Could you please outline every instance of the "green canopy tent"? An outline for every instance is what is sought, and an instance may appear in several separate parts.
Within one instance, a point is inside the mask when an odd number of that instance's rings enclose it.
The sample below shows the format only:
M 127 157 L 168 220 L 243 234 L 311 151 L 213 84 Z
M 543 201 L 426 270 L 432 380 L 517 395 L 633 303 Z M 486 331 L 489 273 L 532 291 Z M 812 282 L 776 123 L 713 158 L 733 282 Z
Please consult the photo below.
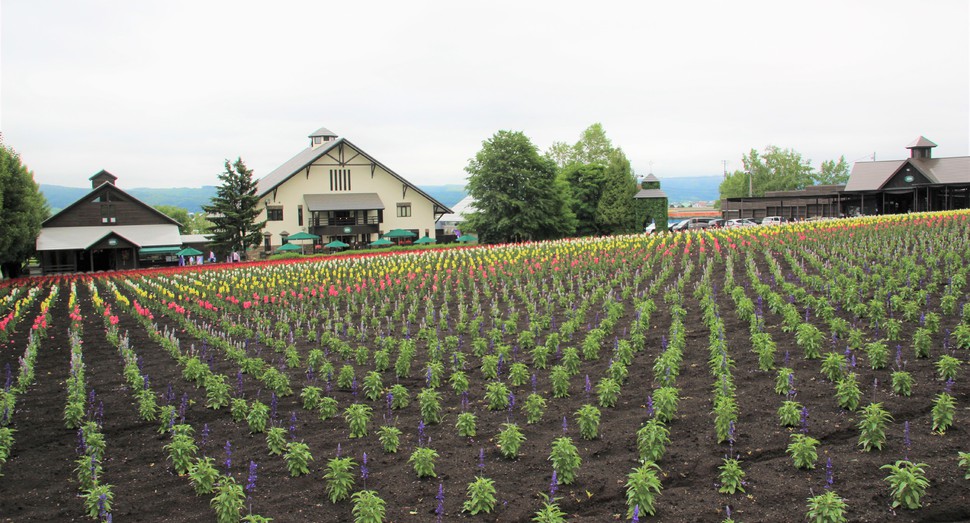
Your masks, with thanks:
M 377 240 L 374 240 L 376 241 L 370 243 L 370 246 L 375 247 L 377 247 L 393 245 L 392 241 L 386 238 L 381 238 Z
M 436 239 L 428 236 L 425 236 L 420 238 L 413 243 L 418 244 L 431 244 L 436 243 Z
M 177 251 L 176 256 L 198 256 L 203 254 L 202 252 L 196 249 L 189 247 Z
M 275 250 L 278 252 L 287 252 L 302 251 L 302 247 L 298 245 L 291 243 L 287 243 L 282 245 Z
M 467 243 L 475 242 L 479 239 L 477 237 L 469 235 L 463 235 L 457 239 L 458 242 Z
M 321 238 L 319 237 L 321 236 L 301 231 L 287 237 L 287 241 L 317 240 Z M 301 254 L 303 251 L 301 245 Z
M 325 248 L 334 249 L 341 249 L 349 247 L 349 244 L 346 243 L 339 240 L 334 240 L 324 245 Z

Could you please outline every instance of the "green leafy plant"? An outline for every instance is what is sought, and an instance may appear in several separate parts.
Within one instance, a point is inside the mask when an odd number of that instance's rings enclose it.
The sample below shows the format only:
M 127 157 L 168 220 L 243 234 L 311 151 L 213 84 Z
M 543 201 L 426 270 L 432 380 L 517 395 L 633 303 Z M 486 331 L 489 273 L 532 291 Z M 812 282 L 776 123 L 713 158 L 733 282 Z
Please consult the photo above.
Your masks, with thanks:
M 304 475 L 309 473 L 309 462 L 314 461 L 308 446 L 305 442 L 289 442 L 286 447 L 286 451 L 283 457 L 290 475 L 293 477 Z
M 389 393 L 392 397 L 391 409 L 395 410 L 399 410 L 408 406 L 410 402 L 410 394 L 407 389 L 407 388 L 400 384 L 396 384 L 390 387 Z
M 659 462 L 662 458 L 666 451 L 666 445 L 670 442 L 669 435 L 669 430 L 663 422 L 656 418 L 650 418 L 637 432 L 637 446 L 639 458 L 641 462 Z
M 928 358 L 930 354 L 930 350 L 932 343 L 932 341 L 929 330 L 923 327 L 918 327 L 914 332 L 912 340 L 914 352 L 916 358 Z
M 462 412 L 457 416 L 456 426 L 459 436 L 464 437 L 474 437 L 476 434 L 477 418 L 472 412 Z
M 865 347 L 865 349 L 871 369 L 876 370 L 884 368 L 888 365 L 889 359 L 889 351 L 886 345 L 880 341 L 868 343 Z
M 894 393 L 900 395 L 908 397 L 912 395 L 913 380 L 912 376 L 909 372 L 903 371 L 896 371 L 891 374 L 891 382 Z
M 955 380 L 959 371 L 961 364 L 961 360 L 949 355 L 943 355 L 935 364 L 940 381 Z
M 254 400 L 250 406 L 247 415 L 246 420 L 251 433 L 255 434 L 264 432 L 268 423 L 269 415 L 269 407 L 257 400 Z
M 721 394 L 716 394 L 714 401 L 715 429 L 718 444 L 728 440 L 731 435 L 731 428 L 738 418 L 738 406 L 735 397 L 731 395 Z
M 408 461 L 411 464 L 419 479 L 427 477 L 437 477 L 434 469 L 435 465 L 435 460 L 439 457 L 437 452 L 433 449 L 428 447 L 416 447 L 412 453 Z
M 925 476 L 926 463 L 913 463 L 907 460 L 900 460 L 892 464 L 883 465 L 880 469 L 889 470 L 889 475 L 884 480 L 890 484 L 891 494 L 893 498 L 893 509 L 902 506 L 911 510 L 921 507 L 921 499 L 929 485 L 929 481 Z
M 820 442 L 816 439 L 801 433 L 794 433 L 790 435 L 790 442 L 787 448 L 787 452 L 791 457 L 796 468 L 810 470 L 814 469 L 818 458 L 816 449 Z
M 621 389 L 619 382 L 612 378 L 602 378 L 597 384 L 597 393 L 600 407 L 605 408 L 611 408 L 616 405 Z
M 499 381 L 488 382 L 486 386 L 485 398 L 487 402 L 487 409 L 494 411 L 507 409 L 510 401 L 509 397 L 510 391 L 504 383 Z
M 886 436 L 885 431 L 887 423 L 893 419 L 891 415 L 883 408 L 881 403 L 871 403 L 862 409 L 862 417 L 857 426 L 860 430 L 859 445 L 867 452 L 873 449 L 881 450 L 886 440 Z
M 657 464 L 648 461 L 636 468 L 630 473 L 626 484 L 628 509 L 627 518 L 633 518 L 635 508 L 639 507 L 639 512 L 654 515 L 656 510 L 655 505 L 655 496 L 659 494 L 662 489 L 662 485 L 658 474 L 661 469 Z
M 270 455 L 281 455 L 284 453 L 286 445 L 286 435 L 287 433 L 285 429 L 281 427 L 271 427 L 266 433 L 266 442 Z
M 244 398 L 236 397 L 230 401 L 230 412 L 232 419 L 236 422 L 242 422 L 247 420 L 249 409 L 249 404 Z
M 821 355 L 821 349 L 824 338 L 824 334 L 816 327 L 809 323 L 800 323 L 796 330 L 796 344 L 803 349 L 804 355 L 806 359 L 818 359 Z
M 220 480 L 217 485 L 215 491 L 216 493 L 210 502 L 210 506 L 215 510 L 217 523 L 235 523 L 239 521 L 241 512 L 245 509 L 245 495 L 242 485 L 237 484 L 231 476 L 220 476 Z
M 383 523 L 385 515 L 385 504 L 384 500 L 380 498 L 376 491 L 370 490 L 362 490 L 353 494 L 352 498 L 353 502 L 352 515 L 353 513 L 355 523 Z
M 90 518 L 100 520 L 99 516 L 103 510 L 105 514 L 110 514 L 113 497 L 112 485 L 102 483 L 96 485 L 89 489 L 85 490 L 83 495 L 85 507 Z
M 372 408 L 367 405 L 359 403 L 354 403 L 345 409 L 344 413 L 344 417 L 350 428 L 350 438 L 356 438 L 365 437 L 368 433 L 368 426 L 372 413 Z
M 551 498 L 544 493 L 540 493 L 544 500 L 542 508 L 536 512 L 531 521 L 534 523 L 566 523 L 565 517 L 568 514 L 560 508 L 555 498 Z
M 200 457 L 195 460 L 188 473 L 189 478 L 197 495 L 209 494 L 213 492 L 216 482 L 219 478 L 219 473 L 215 466 L 213 457 Z
M 795 427 L 799 424 L 801 417 L 802 405 L 798 402 L 789 400 L 784 402 L 777 412 L 782 427 Z
M 939 394 L 934 401 L 931 413 L 933 424 L 933 430 L 942 435 L 953 423 L 955 412 L 955 399 L 949 394 L 945 392 Z
M 468 390 L 469 386 L 469 382 L 466 373 L 460 370 L 454 370 L 450 376 L 449 381 L 454 391 L 459 394 Z
M 563 436 L 554 440 L 552 444 L 552 450 L 548 459 L 552 462 L 553 468 L 557 475 L 558 484 L 563 484 L 568 485 L 573 482 L 581 466 L 582 461 L 577 450 L 570 437 Z
M 965 469 L 965 474 L 964 478 L 970 481 L 970 452 L 958 452 L 959 461 L 959 465 Z
M 720 493 L 734 494 L 736 491 L 745 492 L 743 486 L 745 474 L 740 465 L 740 461 L 732 458 L 722 458 L 722 464 L 719 468 L 719 477 L 720 485 L 718 489 Z
M 440 393 L 431 388 L 425 388 L 417 395 L 419 403 L 422 420 L 428 425 L 440 423 L 442 419 L 440 399 Z
M 844 514 L 847 507 L 845 501 L 832 490 L 827 490 L 824 493 L 808 498 L 808 509 L 806 516 L 811 523 L 845 523 L 847 519 Z
M 659 420 L 665 423 L 671 421 L 676 413 L 679 400 L 679 392 L 677 388 L 670 386 L 666 386 L 655 389 L 652 395 L 655 413 L 654 416 Z
M 324 477 L 329 498 L 332 503 L 337 503 L 348 498 L 351 494 L 354 483 L 354 475 L 353 471 L 357 464 L 351 457 L 337 457 L 328 460 Z
M 516 362 L 510 366 L 508 378 L 511 385 L 517 387 L 522 386 L 529 382 L 530 377 L 528 368 L 524 363 Z
M 561 365 L 557 365 L 552 368 L 549 376 L 552 389 L 552 394 L 554 398 L 564 398 L 569 397 L 570 376 L 565 367 Z
M 317 411 L 322 422 L 337 415 L 338 411 L 338 403 L 336 399 L 330 396 L 321 397 Z
M 171 442 L 162 448 L 168 452 L 168 458 L 172 463 L 178 475 L 186 475 L 189 471 L 193 460 L 198 449 L 189 430 L 183 430 L 181 431 L 173 431 Z
M 496 501 L 495 495 L 496 491 L 493 480 L 481 476 L 477 476 L 467 487 L 467 495 L 468 499 L 463 503 L 463 510 L 473 515 L 476 515 L 481 512 L 490 513 L 494 508 Z
M 380 372 L 375 371 L 370 371 L 365 376 L 363 380 L 363 388 L 365 397 L 371 401 L 375 401 L 382 397 L 384 388 Z
M 600 420 L 600 412 L 598 408 L 589 404 L 585 404 L 579 408 L 575 414 L 577 418 L 577 422 L 579 426 L 581 437 L 587 440 L 594 440 L 598 435 L 598 431 Z
M 354 367 L 351 365 L 342 365 L 338 374 L 336 382 L 338 387 L 342 389 L 351 389 L 354 383 L 356 376 Z
M 378 437 L 383 449 L 385 453 L 396 453 L 399 447 L 399 445 L 401 430 L 393 426 L 383 426 L 378 429 Z
M 823 359 L 821 365 L 821 372 L 829 381 L 836 382 L 844 375 L 845 370 L 848 366 L 845 355 L 833 351 L 827 353 Z
M 526 420 L 528 424 L 534 424 L 540 422 L 543 416 L 547 403 L 541 394 L 537 393 L 532 393 L 528 395 L 523 403 L 522 409 L 526 415 Z
M 496 437 L 497 443 L 503 456 L 509 459 L 515 459 L 518 455 L 519 448 L 526 438 L 519 428 L 517 424 L 511 423 L 504 423 L 501 430 Z
M 794 370 L 788 367 L 778 368 L 776 375 L 774 390 L 776 394 L 783 395 L 787 395 L 790 391 L 792 387 L 792 383 L 794 380 Z
M 850 372 L 836 383 L 836 396 L 839 406 L 850 411 L 855 411 L 858 407 L 862 394 L 857 382 L 856 374 Z

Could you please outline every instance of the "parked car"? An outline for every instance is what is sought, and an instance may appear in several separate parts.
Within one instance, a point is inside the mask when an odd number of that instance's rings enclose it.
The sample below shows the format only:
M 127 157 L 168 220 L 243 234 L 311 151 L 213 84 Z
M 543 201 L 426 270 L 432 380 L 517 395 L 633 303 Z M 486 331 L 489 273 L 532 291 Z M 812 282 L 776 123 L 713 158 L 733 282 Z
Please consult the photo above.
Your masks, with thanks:
M 758 222 L 762 225 L 779 225 L 787 221 L 783 218 L 779 216 L 767 216 L 763 218 Z
M 724 227 L 725 221 L 724 219 L 713 219 L 708 222 L 708 227 L 711 228 L 720 228 Z
M 708 219 L 704 218 L 688 218 L 670 227 L 671 232 L 688 230 L 703 229 L 708 227 Z
M 643 231 L 647 234 L 652 234 L 657 231 L 656 230 L 656 224 L 655 222 L 651 222 L 650 224 L 645 227 L 645 231 Z
M 748 227 L 757 226 L 757 223 L 747 218 L 740 218 L 736 219 L 731 219 L 726 221 L 724 227 L 727 228 L 733 228 Z

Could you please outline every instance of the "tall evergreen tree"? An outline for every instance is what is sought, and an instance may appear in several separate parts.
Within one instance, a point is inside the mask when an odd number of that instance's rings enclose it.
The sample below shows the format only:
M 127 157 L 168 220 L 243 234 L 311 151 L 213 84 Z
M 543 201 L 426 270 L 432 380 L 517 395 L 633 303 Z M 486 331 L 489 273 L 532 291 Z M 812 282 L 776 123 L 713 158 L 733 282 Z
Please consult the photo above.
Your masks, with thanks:
M 560 173 L 560 177 L 566 186 L 569 197 L 569 204 L 575 215 L 577 221 L 576 234 L 580 236 L 598 235 L 600 231 L 597 222 L 598 207 L 603 194 L 606 177 L 606 165 L 599 163 L 590 164 L 570 163 Z
M 36 241 L 41 228 L 41 224 L 49 215 L 49 207 L 36 182 L 32 173 L 22 164 L 19 154 L 5 144 L 0 143 L 0 270 L 3 278 L 19 276 L 23 265 L 35 251 Z
M 484 142 L 482 148 L 469 163 L 465 170 L 470 174 L 467 187 L 469 194 L 475 198 L 475 212 L 466 217 L 466 226 L 477 233 L 483 242 L 493 243 L 560 238 L 575 232 L 575 217 L 569 208 L 563 183 L 556 175 L 556 167 L 553 161 L 540 155 L 531 141 L 522 132 L 500 131 Z
M 210 205 L 203 206 L 204 211 L 210 214 L 209 219 L 212 223 L 213 243 L 227 250 L 243 252 L 259 244 L 265 221 L 257 222 L 256 220 L 260 212 L 258 208 L 257 184 L 251 172 L 239 157 L 233 165 L 226 159 L 225 164 L 225 172 L 218 176 L 222 183 L 217 189 L 217 195 L 212 197 Z

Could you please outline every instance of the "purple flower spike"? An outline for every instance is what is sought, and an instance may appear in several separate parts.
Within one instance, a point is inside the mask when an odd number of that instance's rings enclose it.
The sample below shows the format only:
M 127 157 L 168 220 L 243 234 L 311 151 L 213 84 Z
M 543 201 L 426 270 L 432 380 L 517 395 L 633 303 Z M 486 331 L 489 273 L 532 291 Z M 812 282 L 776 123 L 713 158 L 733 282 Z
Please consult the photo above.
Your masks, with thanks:
M 807 435 L 808 429 L 808 421 L 809 411 L 807 407 L 803 406 L 801 410 L 801 421 L 800 419 L 801 427 L 801 432 Z
M 534 372 L 531 376 L 531 382 L 533 393 L 535 393 L 537 388 L 537 379 L 535 374 Z
M 257 469 L 258 465 L 253 461 L 251 459 L 249 466 L 249 471 L 246 485 L 245 486 L 245 490 L 248 495 L 251 495 L 255 491 L 257 478 Z
M 423 421 L 424 420 L 420 420 L 418 426 L 418 445 L 422 447 L 425 436 L 425 425 Z
M 563 416 L 562 428 L 564 436 L 567 433 L 568 429 L 568 424 L 566 416 Z
M 207 423 L 205 423 L 201 434 L 201 446 L 204 448 L 208 440 L 209 434 L 209 428 Z
M 367 452 L 363 452 L 362 465 L 360 466 L 360 470 L 361 476 L 366 489 L 366 482 L 368 477 L 369 471 L 367 464 L 368 459 L 367 458 Z
M 224 463 L 227 470 L 227 473 L 231 470 L 232 460 L 231 461 L 232 449 L 231 443 L 228 439 L 224 448 L 226 454 L 226 458 Z
M 443 484 L 439 483 L 438 493 L 436 496 L 437 504 L 435 512 L 437 519 L 437 523 L 441 523 L 444 513 L 444 495 Z
M 296 439 L 297 417 L 296 412 L 292 411 L 291 413 L 289 431 L 290 438 L 294 440 Z
M 558 482 L 557 471 L 553 470 L 549 493 L 549 501 L 551 502 L 555 499 L 555 495 L 557 491 L 558 487 Z
M 647 413 L 648 417 L 653 417 L 654 415 L 654 409 L 652 395 L 648 395 L 647 400 Z
M 341 445 L 339 442 L 338 445 L 336 453 L 336 457 L 339 458 L 341 453 Z
M 479 461 L 478 465 L 481 474 L 484 474 L 485 465 L 484 456 L 484 448 L 480 448 L 479 457 Z
M 639 523 L 639 505 L 635 505 L 633 512 L 632 521 L 636 523 Z
M 826 484 L 825 489 L 829 490 L 833 487 L 834 483 L 834 475 L 831 458 L 829 457 L 826 462 Z

